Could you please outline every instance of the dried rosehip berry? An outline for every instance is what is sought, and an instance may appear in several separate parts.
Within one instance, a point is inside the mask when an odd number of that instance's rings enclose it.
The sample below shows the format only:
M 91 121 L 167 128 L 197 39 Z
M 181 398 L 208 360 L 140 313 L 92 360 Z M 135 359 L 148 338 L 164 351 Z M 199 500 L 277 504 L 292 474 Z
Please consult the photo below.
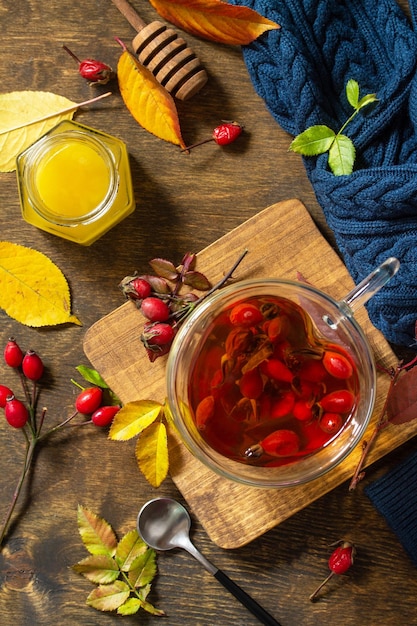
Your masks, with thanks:
M 103 393 L 102 389 L 98 387 L 91 387 L 83 390 L 77 397 L 75 403 L 75 407 L 78 412 L 87 415 L 93 414 L 99 407 L 102 401 Z
M 4 359 L 6 364 L 10 367 L 15 368 L 19 367 L 22 363 L 24 354 L 21 349 L 18 345 L 14 338 L 10 338 L 5 347 L 4 352 Z
M 0 407 L 3 408 L 6 406 L 6 402 L 8 397 L 14 395 L 11 389 L 6 386 L 2 385 L 0 385 Z
M 325 412 L 322 416 L 319 421 L 319 425 L 321 429 L 325 432 L 329 434 L 335 434 L 339 431 L 343 424 L 343 420 L 342 416 L 338 413 Z
M 322 397 L 320 401 L 321 406 L 325 412 L 338 413 L 347 413 L 351 411 L 355 403 L 355 399 L 354 395 L 350 390 L 345 389 L 334 391 Z
M 346 573 L 353 563 L 356 552 L 355 546 L 351 543 L 347 541 L 343 541 L 333 552 L 329 558 L 328 563 L 330 573 L 327 577 L 310 596 L 310 600 L 314 601 L 322 588 L 330 579 L 334 575 L 340 575 Z
M 153 322 L 162 322 L 166 321 L 169 317 L 170 311 L 169 307 L 166 302 L 156 297 L 151 296 L 146 298 L 142 301 L 140 309 L 143 315 L 149 320 Z
M 112 405 L 110 406 L 103 406 L 94 411 L 91 417 L 92 422 L 99 427 L 105 427 L 109 425 L 113 420 L 115 416 L 120 410 L 120 406 L 116 405 Z
M 243 326 L 247 327 L 256 325 L 263 321 L 263 316 L 261 312 L 255 305 L 248 303 L 242 303 L 234 306 L 231 311 L 229 317 L 231 324 L 238 326 Z
M 145 324 L 144 331 L 141 336 L 141 340 L 146 347 L 153 346 L 159 347 L 164 346 L 171 343 L 175 335 L 175 331 L 171 325 L 167 323 L 159 322 L 154 323 Z
M 7 421 L 12 427 L 17 428 L 23 428 L 27 422 L 29 417 L 29 413 L 25 405 L 21 401 L 17 399 L 12 395 L 7 398 L 5 409 L 5 416 Z
M 261 394 L 263 390 L 264 383 L 261 375 L 257 367 L 253 369 L 245 372 L 239 382 L 239 387 L 241 392 L 244 397 L 251 399 L 257 399 Z
M 327 372 L 332 376 L 336 378 L 345 380 L 351 377 L 353 373 L 353 366 L 349 359 L 345 356 L 336 352 L 332 351 L 326 351 L 323 356 L 323 364 Z
M 22 370 L 24 374 L 29 380 L 36 381 L 40 379 L 44 371 L 44 366 L 42 361 L 38 354 L 32 350 L 28 350 L 25 355 L 22 362 Z
M 252 457 L 259 457 L 264 453 L 276 457 L 282 457 L 291 456 L 299 451 L 300 445 L 300 441 L 298 435 L 293 431 L 286 429 L 283 429 L 274 431 L 257 444 L 253 445 L 245 451 L 245 456 L 249 458 Z

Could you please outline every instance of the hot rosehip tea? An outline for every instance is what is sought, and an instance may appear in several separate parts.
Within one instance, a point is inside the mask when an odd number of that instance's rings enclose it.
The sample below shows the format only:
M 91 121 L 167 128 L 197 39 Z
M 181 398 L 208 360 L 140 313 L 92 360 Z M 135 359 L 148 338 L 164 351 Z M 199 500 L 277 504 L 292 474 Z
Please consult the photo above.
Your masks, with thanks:
M 189 378 L 189 398 L 191 414 L 199 432 L 208 445 L 222 455 L 241 463 L 266 467 L 288 465 L 299 459 L 311 455 L 328 444 L 344 430 L 355 412 L 359 399 L 359 377 L 354 361 L 343 347 L 319 336 L 305 310 L 292 300 L 277 296 L 253 296 L 234 303 L 213 319 L 194 361 Z

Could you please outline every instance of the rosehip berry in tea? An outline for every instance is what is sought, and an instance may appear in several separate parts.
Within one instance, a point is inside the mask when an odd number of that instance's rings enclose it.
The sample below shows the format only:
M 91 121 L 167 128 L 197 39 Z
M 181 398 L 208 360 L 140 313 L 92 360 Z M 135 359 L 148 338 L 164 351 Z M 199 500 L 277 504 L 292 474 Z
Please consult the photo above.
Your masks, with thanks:
M 324 367 L 329 374 L 337 378 L 344 379 L 350 378 L 353 372 L 353 366 L 351 362 L 347 357 L 342 354 L 334 352 L 329 350 L 330 351 L 325 351 L 323 358 L 323 363 Z
M 194 362 L 189 378 L 189 393 L 190 409 L 197 428 L 208 445 L 221 454 L 243 463 L 265 466 L 278 466 L 293 462 L 300 458 L 313 454 L 334 439 L 349 422 L 358 402 L 359 379 L 354 360 L 344 348 L 328 341 L 318 334 L 309 315 L 297 304 L 286 298 L 265 296 L 248 298 L 236 303 L 213 320 Z

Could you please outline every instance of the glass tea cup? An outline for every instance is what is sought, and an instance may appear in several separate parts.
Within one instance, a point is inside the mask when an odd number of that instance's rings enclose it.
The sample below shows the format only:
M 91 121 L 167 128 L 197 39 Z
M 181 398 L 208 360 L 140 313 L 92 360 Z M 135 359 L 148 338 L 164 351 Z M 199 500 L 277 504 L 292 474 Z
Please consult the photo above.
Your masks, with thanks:
M 359 442 L 370 421 L 375 401 L 376 387 L 376 372 L 372 352 L 364 333 L 354 317 L 354 311 L 361 307 L 395 275 L 399 268 L 398 260 L 390 257 L 340 301 L 307 284 L 283 279 L 259 279 L 242 281 L 223 288 L 209 296 L 200 303 L 178 331 L 169 354 L 166 373 L 168 405 L 176 428 L 182 441 L 193 455 L 209 468 L 223 477 L 245 485 L 268 488 L 287 487 L 312 481 L 327 473 L 347 457 Z M 225 331 L 225 322 L 237 304 L 250 302 L 267 309 L 273 303 L 289 317 L 291 331 L 297 338 L 301 327 L 306 330 L 306 341 L 287 353 L 287 363 L 294 367 L 294 378 L 282 384 L 282 390 L 274 380 L 274 394 L 283 395 L 286 389 L 300 395 L 302 383 L 297 368 L 303 367 L 303 359 L 311 356 L 318 362 L 325 351 L 333 350 L 347 358 L 352 366 L 352 382 L 355 401 L 339 430 L 332 435 L 317 439 L 319 417 L 323 417 L 322 396 L 326 394 L 327 381 L 317 381 L 318 402 L 311 401 L 314 411 L 310 421 L 294 420 L 290 408 L 287 415 L 264 417 L 259 407 L 263 395 L 249 401 L 239 395 L 239 380 L 243 375 L 242 370 L 230 386 L 225 386 L 219 400 L 216 393 L 227 375 L 225 368 L 225 339 L 230 331 L 230 325 Z M 256 456 L 252 451 L 258 453 L 257 441 L 270 431 L 293 430 L 291 423 L 296 421 L 297 441 L 304 440 L 300 450 L 269 455 Z M 212 412 L 221 411 L 213 437 L 207 437 L 209 429 L 196 418 L 198 403 L 208 394 L 216 398 Z M 332 379 L 330 385 L 342 388 L 346 381 Z M 314 431 L 317 444 L 313 445 L 308 439 Z M 262 371 L 262 364 L 250 362 Z M 237 412 L 236 405 L 245 407 Z M 250 445 L 252 435 L 254 445 Z

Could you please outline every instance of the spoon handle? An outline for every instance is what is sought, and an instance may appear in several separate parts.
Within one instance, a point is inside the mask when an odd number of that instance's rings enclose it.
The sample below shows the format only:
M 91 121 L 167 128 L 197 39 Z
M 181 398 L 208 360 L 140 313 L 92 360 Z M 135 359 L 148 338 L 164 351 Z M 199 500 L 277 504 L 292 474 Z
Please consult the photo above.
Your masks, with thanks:
M 254 615 L 258 618 L 260 622 L 266 626 L 281 626 L 271 615 L 250 596 L 221 570 L 217 569 L 213 576 L 230 592 Z

